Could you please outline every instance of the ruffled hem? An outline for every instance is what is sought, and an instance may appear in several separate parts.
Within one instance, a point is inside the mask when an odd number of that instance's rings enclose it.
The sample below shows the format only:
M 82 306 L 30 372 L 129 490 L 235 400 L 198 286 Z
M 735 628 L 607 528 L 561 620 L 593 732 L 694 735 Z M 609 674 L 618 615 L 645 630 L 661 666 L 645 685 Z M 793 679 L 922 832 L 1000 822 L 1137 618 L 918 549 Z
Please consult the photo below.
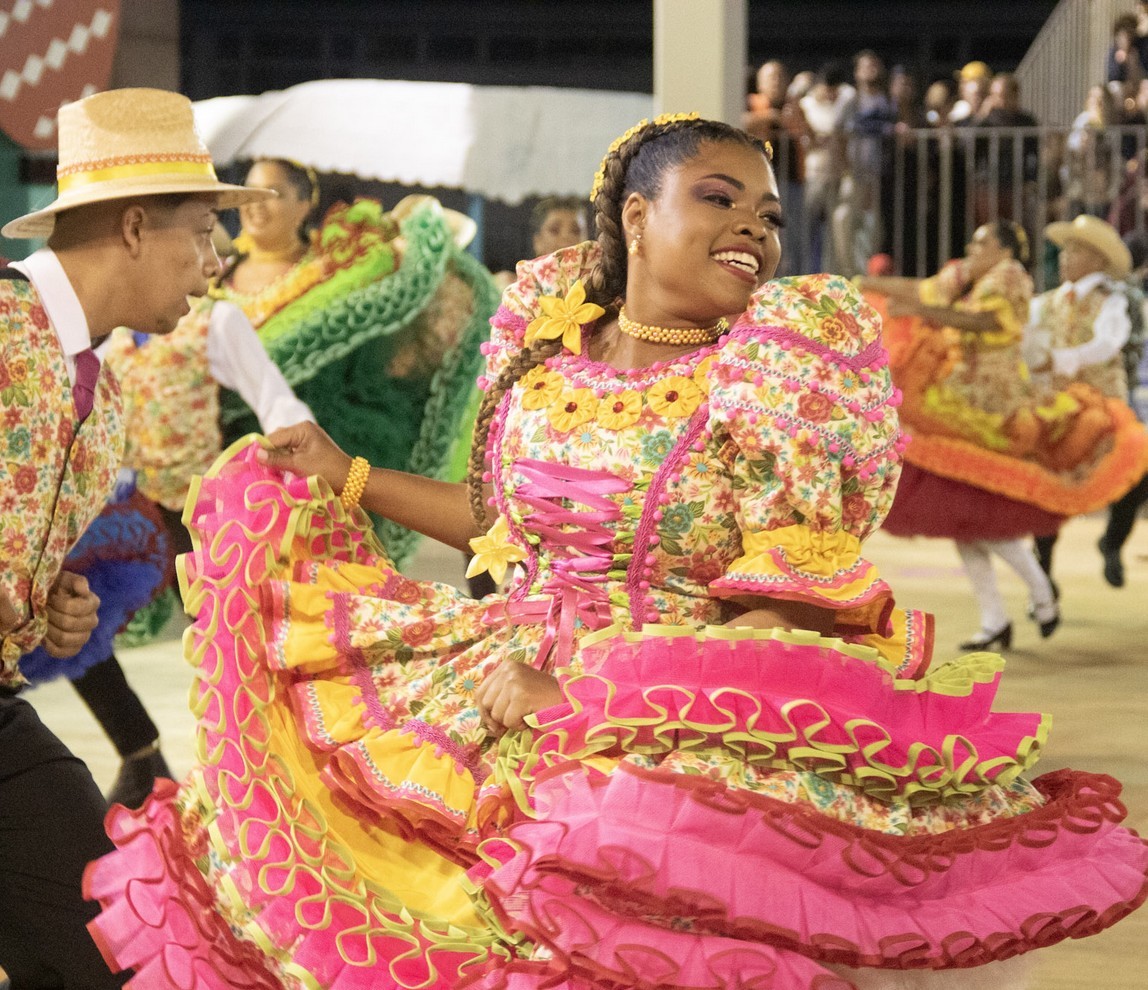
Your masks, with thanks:
M 325 760 L 300 739 L 279 674 L 268 665 L 259 598 L 241 591 L 264 586 L 294 559 L 364 562 L 384 557 L 359 510 L 349 516 L 327 486 L 316 479 L 278 478 L 253 459 L 258 445 L 243 440 L 224 453 L 207 477 L 194 484 L 186 517 L 195 551 L 182 559 L 181 579 L 188 608 L 198 614 L 187 647 L 199 679 L 193 710 L 197 718 L 200 768 L 177 795 L 165 791 L 143 809 L 150 818 L 137 831 L 164 835 L 149 839 L 162 870 L 137 857 L 130 828 L 109 827 L 118 849 L 95 864 L 90 890 L 106 907 L 96 924 L 109 959 L 121 966 L 164 967 L 172 948 L 214 962 L 215 926 L 221 923 L 244 952 L 267 958 L 266 971 L 284 974 L 282 984 L 358 990 L 377 986 L 381 966 L 399 987 L 454 987 L 461 974 L 499 951 L 491 934 L 478 923 L 461 883 L 464 871 L 423 843 L 406 843 L 392 823 L 384 829 L 345 812 L 322 778 Z M 154 887 L 159 914 L 129 899 L 141 887 Z M 213 915 L 204 930 L 186 930 L 184 916 Z M 220 987 L 192 966 L 198 980 L 179 987 Z M 146 941 L 135 936 L 140 925 L 155 927 Z
M 1113 424 L 1111 447 L 1088 468 L 1087 473 L 1057 474 L 1037 463 L 989 450 L 955 438 L 916 433 L 904 454 L 905 462 L 944 478 L 962 482 L 1017 501 L 1030 504 L 1050 514 L 1070 516 L 1088 513 L 1106 506 L 1130 489 L 1148 469 L 1148 434 L 1125 404 L 1109 398 L 1105 406 Z
M 1025 815 L 937 835 L 906 837 L 884 835 L 828 819 L 806 808 L 727 788 L 708 779 L 623 767 L 610 776 L 556 772 L 540 785 L 540 820 L 515 825 L 509 837 L 519 854 L 492 872 L 483 889 L 501 923 L 549 950 L 553 975 L 572 973 L 637 987 L 735 987 L 746 973 L 780 974 L 784 963 L 805 967 L 793 979 L 763 986 L 812 987 L 817 962 L 859 967 L 934 969 L 978 966 L 1062 941 L 1094 934 L 1138 908 L 1148 893 L 1148 845 L 1118 824 L 1125 816 L 1117 783 L 1108 777 L 1059 771 L 1035 782 L 1049 803 Z M 701 853 L 716 847 L 737 851 L 724 859 Z
M 969 484 L 943 477 L 906 462 L 890 512 L 880 527 L 884 532 L 901 537 L 922 536 L 972 542 L 983 540 L 1008 540 L 1029 536 L 1053 535 L 1057 533 L 1065 517 L 1047 512 L 1030 503 L 1008 498 Z
M 809 633 L 709 627 L 702 631 L 649 625 L 642 633 L 622 633 L 616 626 L 584 639 L 582 673 L 559 677 L 567 702 L 533 716 L 540 730 L 531 753 L 542 765 L 606 755 L 655 754 L 720 746 L 754 767 L 806 771 L 882 799 L 903 795 L 913 804 L 927 804 L 1008 784 L 1035 762 L 1048 732 L 1048 718 L 1039 714 L 992 713 L 991 707 L 1004 663 L 999 657 L 978 653 L 944 665 L 916 680 L 897 680 L 876 651 Z
M 860 556 L 860 540 L 846 531 L 818 532 L 800 524 L 770 531 L 742 533 L 743 554 L 729 566 L 725 575 L 708 585 L 710 595 L 722 598 L 750 595 L 799 601 L 835 610 L 852 612 L 854 623 L 863 615 L 869 632 L 887 632 L 889 615 L 893 607 L 892 590 L 879 576 L 875 567 Z

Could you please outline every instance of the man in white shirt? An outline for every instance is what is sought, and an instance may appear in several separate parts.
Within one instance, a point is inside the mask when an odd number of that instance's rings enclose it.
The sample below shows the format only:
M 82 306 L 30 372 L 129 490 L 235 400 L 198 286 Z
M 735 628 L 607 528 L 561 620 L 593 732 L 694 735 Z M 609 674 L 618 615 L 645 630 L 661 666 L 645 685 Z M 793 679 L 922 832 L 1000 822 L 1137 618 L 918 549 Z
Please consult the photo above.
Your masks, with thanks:
M 1033 298 L 1025 334 L 1025 356 L 1036 386 L 1060 392 L 1075 382 L 1090 384 L 1106 396 L 1128 401 L 1128 385 L 1122 350 L 1129 341 L 1132 325 L 1123 281 L 1131 270 L 1131 255 L 1115 228 L 1101 219 L 1082 214 L 1070 222 L 1056 222 L 1046 227 L 1045 236 L 1060 248 L 1059 265 L 1062 285 Z M 1043 569 L 1050 574 L 1055 536 L 1036 538 L 1036 553 Z
M 0 520 L 6 547 L 21 546 L 0 556 L 0 964 L 16 989 L 101 990 L 122 986 L 126 975 L 112 976 L 85 926 L 98 910 L 82 898 L 82 874 L 87 862 L 112 848 L 103 830 L 104 802 L 86 767 L 45 727 L 22 696 L 19 658 L 43 640 L 65 657 L 79 650 L 91 632 L 98 602 L 82 580 L 62 581 L 64 555 L 102 506 L 112 486 L 123 444 L 119 393 L 113 377 L 103 373 L 92 347 L 121 324 L 154 334 L 169 334 L 189 309 L 188 297 L 203 295 L 220 264 L 210 241 L 217 209 L 268 194 L 218 182 L 208 152 L 195 133 L 191 102 L 178 94 L 139 89 L 99 93 L 59 109 L 59 193 L 53 204 L 4 225 L 4 237 L 48 237 L 49 248 L 35 260 L 7 269 L 0 280 L 0 364 L 11 385 L 0 392 L 9 453 L 0 465 Z

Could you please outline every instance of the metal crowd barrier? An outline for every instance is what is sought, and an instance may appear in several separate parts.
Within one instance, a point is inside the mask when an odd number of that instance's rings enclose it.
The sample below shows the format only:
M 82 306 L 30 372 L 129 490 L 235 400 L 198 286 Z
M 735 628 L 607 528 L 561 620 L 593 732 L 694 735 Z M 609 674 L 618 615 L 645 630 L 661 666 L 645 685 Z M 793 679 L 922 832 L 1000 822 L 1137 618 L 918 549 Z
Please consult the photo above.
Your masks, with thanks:
M 889 255 L 894 274 L 922 277 L 932 274 L 951 258 L 961 256 L 976 227 L 1001 218 L 1022 223 L 1032 246 L 1031 268 L 1039 291 L 1056 279 L 1043 233 L 1046 224 L 1087 212 L 1112 221 L 1123 234 L 1148 228 L 1148 126 L 1137 125 L 1100 128 L 1033 127 L 1015 128 L 952 127 L 904 130 L 881 136 L 843 134 L 837 157 L 837 181 L 804 176 L 801 165 L 808 147 L 781 140 L 773 158 L 789 222 L 783 233 L 783 275 L 828 270 L 851 276 L 864 271 L 871 255 Z

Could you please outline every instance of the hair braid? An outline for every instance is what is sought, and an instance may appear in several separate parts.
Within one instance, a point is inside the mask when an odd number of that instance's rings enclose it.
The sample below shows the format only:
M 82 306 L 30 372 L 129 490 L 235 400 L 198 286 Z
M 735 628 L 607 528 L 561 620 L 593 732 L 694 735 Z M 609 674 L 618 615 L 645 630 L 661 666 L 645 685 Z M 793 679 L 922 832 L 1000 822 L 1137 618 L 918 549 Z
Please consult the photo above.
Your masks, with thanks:
M 561 339 L 540 341 L 519 351 L 484 394 L 476 419 L 467 470 L 467 483 L 469 503 L 472 515 L 479 528 L 485 530 L 487 509 L 484 487 L 484 477 L 486 469 L 486 449 L 494 414 L 502 397 L 509 388 L 532 368 L 558 352 L 562 345 Z

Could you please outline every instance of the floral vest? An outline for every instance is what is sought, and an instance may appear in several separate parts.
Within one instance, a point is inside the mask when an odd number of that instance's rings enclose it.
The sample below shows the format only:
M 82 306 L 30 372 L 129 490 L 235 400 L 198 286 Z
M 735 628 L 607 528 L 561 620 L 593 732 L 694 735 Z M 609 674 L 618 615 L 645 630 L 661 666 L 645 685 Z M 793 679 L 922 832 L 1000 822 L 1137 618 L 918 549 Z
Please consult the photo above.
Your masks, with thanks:
M 105 359 L 120 380 L 124 401 L 127 442 L 124 464 L 137 472 L 137 488 L 151 500 L 173 511 L 182 511 L 193 475 L 204 474 L 221 451 L 222 439 L 219 427 L 219 385 L 210 374 L 207 347 L 212 301 L 206 298 L 198 301 L 170 335 L 149 337 L 140 345 L 130 330 L 121 327 L 113 333 Z
M 1086 343 L 1093 338 L 1093 325 L 1111 291 L 1099 286 L 1073 302 L 1060 292 L 1047 293 L 1040 313 L 1039 324 L 1050 333 L 1050 345 L 1053 350 L 1075 347 Z M 1074 381 L 1080 381 L 1093 386 L 1107 396 L 1127 400 L 1128 392 L 1127 376 L 1121 351 L 1103 363 L 1081 367 L 1075 377 L 1054 376 L 1054 386 L 1061 391 Z
M 20 656 L 36 647 L 45 635 L 47 595 L 62 567 L 66 554 L 101 510 L 114 484 L 123 449 L 120 390 L 113 375 L 102 369 L 96 384 L 93 409 L 83 424 L 77 424 L 72 389 L 62 347 L 33 286 L 24 280 L 0 280 L 0 416 L 4 421 L 0 439 L 0 589 L 18 613 L 18 623 L 0 639 L 0 687 L 17 687 L 25 682 L 17 667 Z

